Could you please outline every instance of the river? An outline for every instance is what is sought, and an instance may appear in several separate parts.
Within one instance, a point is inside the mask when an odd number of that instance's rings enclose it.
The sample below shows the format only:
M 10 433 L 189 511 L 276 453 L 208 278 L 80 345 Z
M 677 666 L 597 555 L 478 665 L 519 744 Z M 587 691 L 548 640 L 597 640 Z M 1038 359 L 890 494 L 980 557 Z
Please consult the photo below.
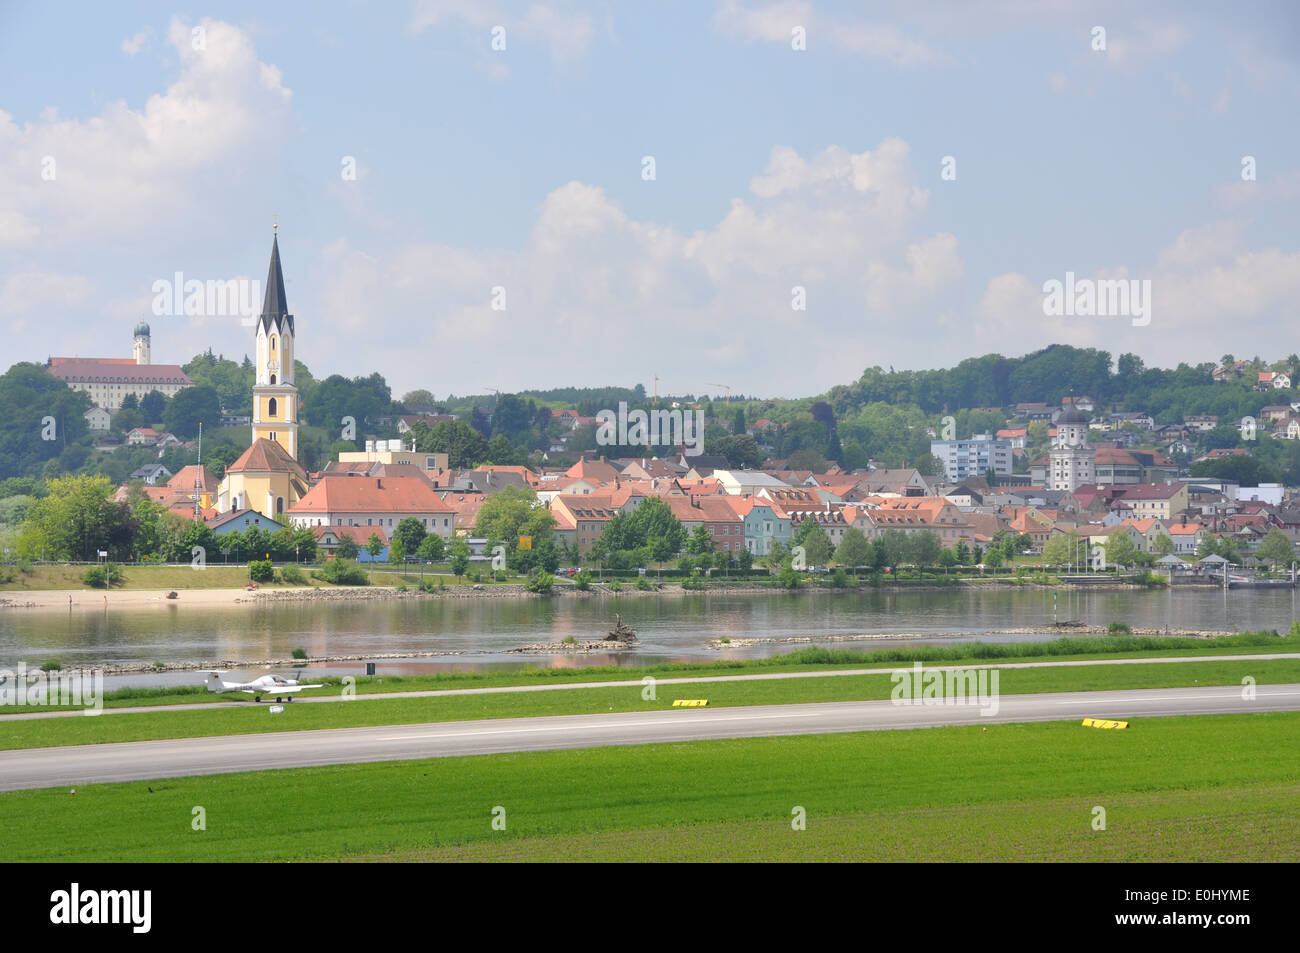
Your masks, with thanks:
M 0 667 L 35 666 L 54 658 L 66 665 L 288 658 L 297 647 L 314 657 L 419 652 L 449 653 L 435 658 L 381 661 L 381 669 L 394 674 L 536 666 L 641 665 L 663 662 L 755 657 L 787 652 L 798 646 L 775 644 L 718 650 L 706 644 L 716 638 L 803 637 L 907 631 L 929 637 L 900 641 L 849 643 L 856 650 L 974 639 L 990 631 L 1045 625 L 1053 621 L 1053 591 L 1035 590 L 806 592 L 795 594 L 707 594 L 539 599 L 410 599 L 254 604 L 204 608 L 163 603 L 135 609 L 44 611 L 9 609 L 0 612 Z M 1060 592 L 1056 617 L 1098 625 L 1122 620 L 1134 627 L 1239 630 L 1289 628 L 1296 609 L 1295 590 L 1222 590 L 1191 588 L 1171 590 L 1089 590 Z M 639 632 L 639 644 L 630 652 L 557 656 L 505 654 L 507 650 L 531 643 L 599 639 L 612 625 L 616 611 Z M 193 683 L 192 672 L 128 677 L 131 684 Z M 362 663 L 334 663 L 321 671 L 356 672 Z M 1047 636 L 982 636 L 994 640 L 1033 640 Z

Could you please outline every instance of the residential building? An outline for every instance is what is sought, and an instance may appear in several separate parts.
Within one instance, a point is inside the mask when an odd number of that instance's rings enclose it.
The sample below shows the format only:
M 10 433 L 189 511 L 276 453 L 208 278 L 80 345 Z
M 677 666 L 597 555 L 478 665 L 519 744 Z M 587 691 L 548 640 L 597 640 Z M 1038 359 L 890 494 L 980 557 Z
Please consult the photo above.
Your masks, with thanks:
M 326 474 L 294 505 L 287 510 L 291 523 L 296 526 L 338 526 L 381 527 L 391 536 L 403 519 L 416 518 L 427 532 L 450 538 L 455 532 L 455 508 L 445 502 L 423 477 L 368 477 L 345 474 Z
M 948 481 L 959 482 L 974 476 L 983 476 L 991 471 L 997 475 L 1006 475 L 1012 472 L 1012 445 L 1010 441 L 998 439 L 989 434 L 980 434 L 967 440 L 931 441 L 931 454 L 943 463 Z

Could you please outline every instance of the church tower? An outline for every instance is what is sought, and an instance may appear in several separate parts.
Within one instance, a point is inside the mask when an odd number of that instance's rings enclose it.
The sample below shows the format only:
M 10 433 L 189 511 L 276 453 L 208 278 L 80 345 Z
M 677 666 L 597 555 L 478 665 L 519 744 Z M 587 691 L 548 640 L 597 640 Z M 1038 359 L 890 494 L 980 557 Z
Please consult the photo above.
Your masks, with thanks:
M 133 341 L 133 357 L 137 365 L 151 365 L 151 349 L 150 328 L 147 323 L 141 322 L 135 327 Z
M 298 451 L 298 393 L 294 383 L 294 318 L 287 310 L 287 299 L 278 248 L 278 233 L 274 238 L 262 313 L 257 322 L 255 368 L 256 374 L 253 392 L 252 440 L 266 439 L 278 443 L 296 460 Z

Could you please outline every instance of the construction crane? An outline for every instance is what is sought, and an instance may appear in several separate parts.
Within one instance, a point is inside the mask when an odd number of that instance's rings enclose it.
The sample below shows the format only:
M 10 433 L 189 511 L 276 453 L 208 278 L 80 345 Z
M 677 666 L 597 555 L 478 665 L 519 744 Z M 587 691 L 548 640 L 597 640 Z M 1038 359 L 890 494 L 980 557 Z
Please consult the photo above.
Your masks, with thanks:
M 726 394 L 726 400 L 729 404 L 731 397 L 731 389 L 730 385 L 712 382 L 705 382 L 706 386 L 725 388 Z

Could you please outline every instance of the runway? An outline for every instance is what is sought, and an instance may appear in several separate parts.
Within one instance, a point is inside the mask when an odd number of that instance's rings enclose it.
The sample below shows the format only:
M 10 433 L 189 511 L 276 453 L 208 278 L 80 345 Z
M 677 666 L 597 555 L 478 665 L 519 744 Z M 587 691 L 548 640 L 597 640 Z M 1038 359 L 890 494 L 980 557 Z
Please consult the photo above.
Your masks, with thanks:
M 327 695 L 295 697 L 294 704 L 328 703 L 356 701 L 577 690 L 604 688 L 641 690 L 642 681 L 638 679 L 530 684 L 505 686 L 359 693 L 347 698 L 340 692 Z M 927 671 L 1003 670 L 1156 664 L 1287 660 L 1300 659 L 1300 652 L 1227 655 L 1182 656 L 1005 662 L 958 665 L 924 665 Z M 901 662 L 881 667 L 724 675 L 668 677 L 653 676 L 658 686 L 684 686 L 717 683 L 888 675 L 900 671 L 910 671 L 913 663 Z M 96 715 L 108 715 L 228 709 L 248 706 L 253 698 L 244 694 L 235 694 L 232 701 L 105 707 Z M 86 716 L 84 708 L 0 714 L 0 722 Z
M 1257 686 L 1255 698 L 1246 701 L 1238 687 L 1182 688 L 999 696 L 996 714 L 984 715 L 978 705 L 899 704 L 889 701 L 848 702 L 698 709 L 667 709 L 599 715 L 557 716 L 288 732 L 0 751 L 0 791 L 323 765 L 718 739 L 925 728 L 943 726 L 1070 720 L 1092 717 L 1120 719 L 1300 710 L 1300 683 Z M 1140 721 L 1127 730 L 1141 730 Z

